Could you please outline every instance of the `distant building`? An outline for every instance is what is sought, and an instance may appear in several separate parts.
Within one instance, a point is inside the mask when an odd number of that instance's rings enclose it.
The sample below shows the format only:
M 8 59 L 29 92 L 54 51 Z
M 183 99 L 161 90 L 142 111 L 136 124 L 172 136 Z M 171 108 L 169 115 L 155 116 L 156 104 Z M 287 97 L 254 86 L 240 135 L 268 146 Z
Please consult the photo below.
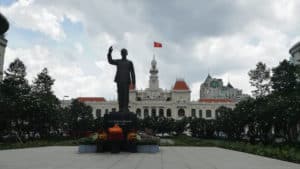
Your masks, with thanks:
M 289 51 L 290 55 L 291 53 L 291 57 L 290 59 L 291 63 L 295 64 L 296 65 L 300 65 L 300 42 L 297 43 L 293 46 L 292 47 Z
M 220 79 L 212 78 L 209 74 L 203 84 L 201 84 L 200 89 L 200 99 L 229 99 L 235 102 L 237 102 L 241 100 L 242 99 L 249 97 L 249 96 L 242 93 L 242 90 L 237 89 L 233 87 L 230 83 L 230 82 L 225 86 L 224 87 L 222 79 Z
M 184 79 L 177 79 L 170 90 L 165 90 L 159 87 L 159 81 L 157 63 L 154 58 L 151 63 L 149 82 L 149 87 L 143 90 L 136 90 L 131 84 L 130 89 L 130 100 L 129 107 L 130 111 L 135 112 L 139 118 L 144 118 L 150 116 L 164 116 L 170 118 L 179 119 L 183 117 L 200 117 L 206 119 L 215 119 L 216 115 L 215 111 L 221 106 L 225 106 L 230 108 L 234 108 L 237 102 L 246 95 L 242 94 L 241 90 L 233 88 L 231 84 L 224 86 L 222 80 L 213 78 L 209 75 L 201 86 L 200 95 L 200 99 L 195 101 L 191 101 L 191 91 Z M 104 115 L 104 114 L 118 109 L 118 105 L 117 101 L 108 101 L 102 97 L 78 97 L 79 100 L 93 107 L 93 113 L 95 117 Z

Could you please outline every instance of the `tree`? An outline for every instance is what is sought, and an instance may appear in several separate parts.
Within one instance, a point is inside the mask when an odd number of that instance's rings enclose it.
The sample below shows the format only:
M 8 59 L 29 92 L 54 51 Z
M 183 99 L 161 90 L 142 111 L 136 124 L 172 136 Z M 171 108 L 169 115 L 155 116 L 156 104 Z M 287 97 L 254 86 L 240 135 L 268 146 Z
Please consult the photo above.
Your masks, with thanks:
M 272 81 L 272 87 L 274 91 L 273 95 L 276 99 L 273 104 L 276 109 L 274 107 L 275 117 L 275 128 L 277 133 L 281 133 L 285 137 L 286 137 L 288 141 L 292 141 L 296 139 L 296 131 L 297 125 L 300 121 L 299 112 L 299 82 L 300 84 L 299 77 L 299 67 L 296 66 L 290 63 L 287 60 L 283 60 L 277 67 L 273 68 L 273 75 L 271 79 Z
M 191 133 L 193 137 L 205 137 L 205 132 L 206 120 L 205 120 L 202 118 L 194 118 L 192 119 L 191 119 L 189 128 L 190 128 Z
M 255 100 L 253 105 L 255 114 L 253 114 L 255 117 L 257 126 L 257 133 L 259 136 L 262 142 L 266 144 L 266 143 L 270 143 L 272 138 L 271 133 L 272 126 L 274 123 L 274 110 L 275 112 L 273 103 L 276 102 L 276 101 L 272 94 L 267 96 L 258 98 Z
M 189 123 L 188 119 L 185 117 L 181 118 L 183 119 L 177 120 L 175 121 L 174 128 L 174 133 L 175 131 L 176 135 L 180 135 L 181 134 L 185 131 L 186 131 L 188 123 Z
M 7 127 L 6 130 L 13 130 L 17 132 L 17 134 L 22 134 L 27 125 L 28 120 L 32 107 L 32 100 L 30 96 L 30 87 L 25 77 L 26 75 L 26 68 L 23 62 L 19 59 L 15 59 L 9 66 L 5 72 L 5 76 L 2 84 L 1 85 L 1 97 L 0 102 L 2 118 L 5 123 L 3 126 Z
M 250 138 L 250 142 L 253 143 L 254 143 L 255 139 L 258 135 L 257 122 L 257 115 L 255 111 L 255 99 L 251 98 L 249 98 L 246 100 L 240 101 L 236 106 L 234 110 L 237 114 L 239 120 L 240 126 L 247 127 L 248 129 L 247 133 L 246 133 Z
M 69 126 L 70 124 L 70 128 L 74 133 L 75 131 L 75 136 L 79 136 L 79 132 L 92 130 L 93 128 L 93 120 L 92 107 L 89 106 L 84 103 L 79 101 L 78 99 L 74 99 L 71 104 L 70 107 L 70 116 L 68 122 Z
M 60 128 L 59 121 L 61 118 L 61 112 L 60 103 L 56 96 L 53 94 L 52 87 L 54 83 L 54 81 L 48 73 L 48 69 L 44 68 L 37 76 L 34 81 L 33 84 L 31 94 L 34 100 L 33 105 L 34 103 L 34 109 L 30 120 L 32 124 L 34 130 L 39 132 L 41 136 L 48 136 L 51 130 L 54 130 Z
M 226 108 L 228 107 L 221 106 L 216 110 L 217 118 L 216 120 L 218 131 L 222 131 L 227 134 L 227 135 L 229 139 L 233 139 L 235 135 L 236 123 L 237 121 L 235 117 L 234 116 L 233 110 L 230 108 Z
M 255 69 L 251 70 L 250 70 L 248 74 L 250 78 L 250 83 L 252 87 L 253 85 L 256 89 L 252 91 L 253 95 L 256 97 L 261 97 L 266 95 L 270 93 L 270 70 L 271 69 L 267 68 L 266 64 L 262 63 L 263 62 L 258 62 Z
M 280 92 L 283 94 L 287 94 L 295 90 L 297 86 L 297 70 L 296 66 L 295 66 L 287 61 L 288 60 L 282 60 L 284 61 L 280 62 L 279 66 L 276 67 L 272 69 L 273 73 L 273 75 L 271 79 L 272 83 L 272 87 L 275 92 Z
M 163 136 L 164 134 L 165 133 L 169 133 L 169 134 L 171 133 L 173 128 L 174 128 L 174 119 L 172 119 L 164 117 L 158 117 L 157 122 L 158 127 L 157 128 L 157 132 L 162 134 Z

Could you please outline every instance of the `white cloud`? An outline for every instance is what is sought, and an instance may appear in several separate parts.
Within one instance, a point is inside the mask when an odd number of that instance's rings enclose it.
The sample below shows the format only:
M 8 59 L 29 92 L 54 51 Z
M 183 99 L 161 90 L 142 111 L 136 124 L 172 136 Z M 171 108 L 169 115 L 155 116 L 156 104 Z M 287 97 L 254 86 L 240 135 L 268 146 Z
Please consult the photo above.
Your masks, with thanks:
M 84 51 L 84 49 L 81 43 L 77 42 L 74 44 L 74 46 L 75 48 L 78 53 L 78 54 L 82 55 Z
M 108 63 L 100 62 L 95 64 L 100 68 L 101 73 L 97 76 L 87 73 L 76 63 L 71 61 L 66 64 L 61 60 L 62 56 L 57 56 L 53 53 L 50 53 L 48 48 L 43 46 L 35 45 L 32 49 L 24 48 L 18 48 L 14 49 L 10 48 L 7 48 L 5 59 L 5 70 L 11 62 L 17 58 L 21 59 L 27 67 L 28 79 L 31 83 L 38 73 L 45 67 L 47 67 L 51 76 L 55 79 L 53 89 L 58 97 L 61 98 L 66 95 L 71 97 L 86 96 L 103 96 L 108 98 L 112 98 L 115 94 L 111 94 L 115 91 L 115 86 L 112 81 L 113 69 Z
M 191 90 L 191 100 L 198 100 L 200 96 L 200 87 L 201 83 L 204 83 L 202 82 L 199 81 L 195 82 L 190 85 L 189 86 Z
M 86 43 L 76 39 L 70 45 L 62 43 L 63 48 L 54 55 L 51 48 L 33 45 L 32 49 L 25 49 L 21 46 L 13 49 L 8 49 L 7 57 L 25 54 L 23 58 L 30 72 L 34 74 L 40 70 L 42 66 L 47 66 L 55 79 L 55 90 L 59 96 L 68 95 L 72 96 L 79 95 L 92 96 L 97 95 L 115 99 L 115 85 L 112 80 L 116 69 L 107 63 L 106 58 L 107 48 L 112 44 L 115 48 L 113 58 L 119 58 L 119 50 L 124 47 L 128 48 L 129 54 L 128 58 L 134 62 L 137 76 L 137 88 L 144 88 L 148 86 L 149 69 L 153 53 L 155 52 L 157 57 L 161 87 L 170 89 L 177 77 L 185 78 L 192 90 L 192 98 L 196 100 L 199 96 L 199 87 L 209 71 L 213 76 L 221 77 L 225 80 L 229 77 L 233 86 L 242 89 L 249 94 L 251 89 L 248 82 L 248 71 L 254 68 L 257 61 L 262 61 L 271 67 L 277 65 L 279 61 L 285 58 L 289 58 L 288 49 L 300 38 L 294 36 L 299 34 L 300 24 L 297 20 L 300 16 L 298 9 L 300 4 L 298 0 L 232 1 L 220 1 L 212 3 L 207 1 L 171 2 L 166 1 L 158 3 L 154 1 L 110 1 L 92 0 L 87 3 L 77 0 L 68 1 L 54 0 L 43 0 L 29 1 L 21 0 L 8 7 L 0 7 L 7 17 L 13 22 L 12 26 L 16 26 L 41 32 L 49 36 L 53 39 L 63 39 L 67 37 L 62 25 L 65 17 L 74 22 L 79 22 L 83 28 L 83 32 L 74 32 L 83 36 Z M 152 41 L 159 41 L 163 43 L 163 48 L 153 51 Z M 67 57 L 72 59 L 60 59 L 57 54 L 62 57 Z M 93 53 L 95 56 L 86 57 Z M 91 68 L 97 65 L 97 69 Z M 76 57 L 79 53 L 80 57 Z
M 61 25 L 64 20 L 64 15 L 58 15 L 52 11 L 47 8 L 46 6 L 36 5 L 34 0 L 19 0 L 11 5 L 11 6 L 4 7 L 0 7 L 0 11 L 2 12 L 8 17 L 9 21 L 18 27 L 31 30 L 34 31 L 38 31 L 45 34 L 53 39 L 58 40 L 64 39 L 66 35 Z M 68 17 L 71 18 L 73 17 Z

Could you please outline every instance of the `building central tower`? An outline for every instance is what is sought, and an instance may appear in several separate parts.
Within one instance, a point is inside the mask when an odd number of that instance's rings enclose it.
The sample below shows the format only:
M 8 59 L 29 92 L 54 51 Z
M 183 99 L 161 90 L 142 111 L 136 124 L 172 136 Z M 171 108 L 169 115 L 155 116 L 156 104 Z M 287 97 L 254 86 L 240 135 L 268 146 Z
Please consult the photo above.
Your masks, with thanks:
M 154 90 L 160 89 L 159 88 L 158 72 L 157 66 L 157 63 L 155 59 L 155 57 L 153 57 L 153 60 L 151 62 L 150 77 L 149 82 L 149 89 Z

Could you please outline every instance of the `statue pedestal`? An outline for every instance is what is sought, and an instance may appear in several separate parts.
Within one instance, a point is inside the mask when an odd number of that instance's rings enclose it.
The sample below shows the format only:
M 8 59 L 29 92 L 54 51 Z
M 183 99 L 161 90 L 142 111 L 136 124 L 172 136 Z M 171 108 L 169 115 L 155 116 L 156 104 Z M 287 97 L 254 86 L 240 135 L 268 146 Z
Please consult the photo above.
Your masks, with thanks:
M 105 114 L 104 117 L 104 128 L 107 128 L 105 129 L 112 127 L 116 124 L 118 124 L 123 130 L 127 131 L 131 129 L 136 129 L 137 127 L 137 115 L 132 112 L 125 112 L 127 113 L 121 112 L 110 112 L 109 114 Z

